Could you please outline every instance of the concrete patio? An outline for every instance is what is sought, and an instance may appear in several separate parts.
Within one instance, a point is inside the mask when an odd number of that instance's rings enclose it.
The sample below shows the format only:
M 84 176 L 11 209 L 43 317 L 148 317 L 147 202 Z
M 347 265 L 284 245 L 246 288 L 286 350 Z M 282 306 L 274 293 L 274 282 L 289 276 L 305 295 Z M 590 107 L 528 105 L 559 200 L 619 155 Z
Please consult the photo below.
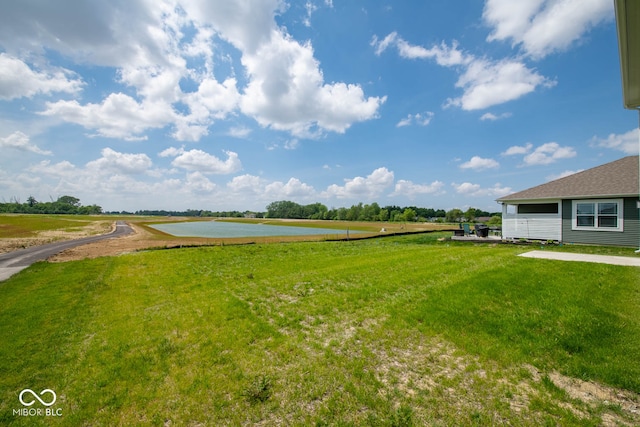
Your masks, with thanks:
M 494 235 L 490 235 L 486 237 L 480 237 L 471 233 L 470 235 L 459 236 L 453 235 L 450 240 L 457 241 L 475 242 L 486 243 L 498 243 L 502 241 L 501 236 Z

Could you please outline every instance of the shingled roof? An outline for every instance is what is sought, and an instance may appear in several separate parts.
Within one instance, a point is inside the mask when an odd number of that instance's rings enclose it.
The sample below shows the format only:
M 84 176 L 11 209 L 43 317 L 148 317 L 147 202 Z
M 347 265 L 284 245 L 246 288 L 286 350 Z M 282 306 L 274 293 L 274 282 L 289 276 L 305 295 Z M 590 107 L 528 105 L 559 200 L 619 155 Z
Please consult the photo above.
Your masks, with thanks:
M 543 199 L 568 199 L 602 197 L 638 196 L 640 190 L 639 177 L 639 156 L 630 156 L 596 167 L 528 189 L 499 198 L 497 202 Z

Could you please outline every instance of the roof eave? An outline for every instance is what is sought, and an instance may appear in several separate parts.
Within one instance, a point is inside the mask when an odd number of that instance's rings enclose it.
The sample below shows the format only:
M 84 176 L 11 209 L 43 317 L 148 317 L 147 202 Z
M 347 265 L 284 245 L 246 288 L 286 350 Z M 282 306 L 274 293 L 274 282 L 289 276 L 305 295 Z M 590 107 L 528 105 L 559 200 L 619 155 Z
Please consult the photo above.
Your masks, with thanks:
M 497 203 L 509 202 L 538 201 L 561 200 L 588 199 L 594 199 L 615 198 L 624 197 L 622 198 L 635 197 L 639 197 L 638 193 L 630 193 L 626 194 L 604 194 L 596 195 L 592 194 L 582 195 L 551 196 L 547 197 L 524 197 L 510 198 L 509 196 L 497 199 L 496 200 Z

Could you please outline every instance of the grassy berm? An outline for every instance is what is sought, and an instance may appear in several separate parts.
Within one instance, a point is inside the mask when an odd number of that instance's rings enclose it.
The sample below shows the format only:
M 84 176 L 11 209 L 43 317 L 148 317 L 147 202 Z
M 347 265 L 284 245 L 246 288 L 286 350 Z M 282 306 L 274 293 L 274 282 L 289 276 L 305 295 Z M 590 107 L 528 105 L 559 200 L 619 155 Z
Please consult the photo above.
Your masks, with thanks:
M 526 249 L 518 246 L 459 244 L 437 240 L 438 234 L 348 242 L 314 242 L 157 250 L 64 263 L 39 263 L 0 284 L 0 425 L 134 426 L 231 425 L 403 426 L 496 425 L 640 425 L 640 268 L 517 258 Z M 49 409 L 57 416 L 17 415 L 20 391 L 28 388 L 38 393 L 48 388 L 57 394 L 56 402 L 47 408 L 37 401 L 29 408 Z M 52 394 L 41 394 L 45 403 Z

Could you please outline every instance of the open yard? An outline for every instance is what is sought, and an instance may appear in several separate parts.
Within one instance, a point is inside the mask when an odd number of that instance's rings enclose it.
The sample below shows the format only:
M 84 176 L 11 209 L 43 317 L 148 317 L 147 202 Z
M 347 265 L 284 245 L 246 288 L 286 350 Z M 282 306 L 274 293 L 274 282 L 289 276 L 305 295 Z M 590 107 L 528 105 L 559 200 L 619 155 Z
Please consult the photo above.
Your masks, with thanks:
M 438 241 L 438 233 L 346 242 L 301 242 L 155 250 L 60 263 L 39 263 L 0 284 L 0 424 L 31 425 L 347 425 L 637 425 L 640 421 L 640 268 L 517 258 L 516 254 L 531 248 L 502 245 L 476 245 Z M 18 415 L 20 391 L 29 388 L 39 393 L 48 388 L 58 395 L 50 409 L 56 416 Z M 37 401 L 31 408 L 46 408 Z

